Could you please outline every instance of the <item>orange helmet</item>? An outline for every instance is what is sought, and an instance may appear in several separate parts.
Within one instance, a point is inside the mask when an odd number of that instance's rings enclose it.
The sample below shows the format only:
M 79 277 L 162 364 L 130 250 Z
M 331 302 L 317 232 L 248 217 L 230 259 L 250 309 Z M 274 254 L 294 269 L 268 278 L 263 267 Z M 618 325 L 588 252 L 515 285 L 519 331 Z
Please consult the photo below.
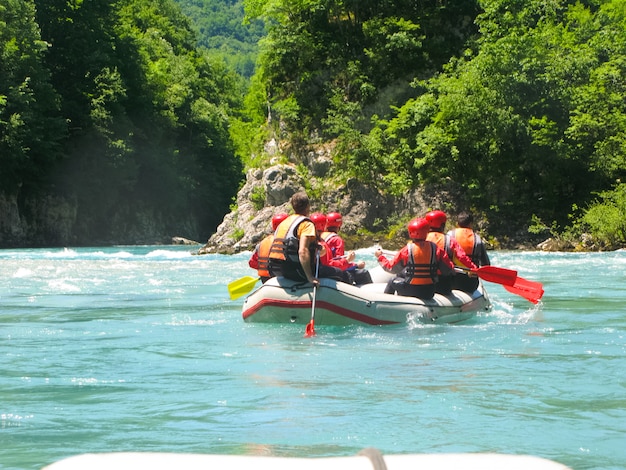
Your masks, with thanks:
M 424 218 L 414 218 L 409 222 L 408 227 L 409 237 L 412 239 L 416 239 L 421 240 L 425 239 L 428 234 L 430 227 L 429 222 Z
M 314 213 L 309 216 L 310 219 L 314 224 L 317 231 L 322 232 L 325 230 L 327 221 L 327 216 L 322 213 Z
M 339 229 L 342 225 L 342 217 L 340 213 L 336 212 L 332 212 L 327 215 L 327 228 L 334 228 Z
M 447 220 L 447 217 L 444 211 L 439 210 L 435 210 L 430 212 L 425 215 L 425 219 L 429 222 L 430 227 L 438 228 L 445 224 Z
M 273 217 L 271 221 L 272 227 L 274 231 L 275 231 L 282 221 L 286 219 L 289 215 L 286 213 L 278 213 L 273 216 Z

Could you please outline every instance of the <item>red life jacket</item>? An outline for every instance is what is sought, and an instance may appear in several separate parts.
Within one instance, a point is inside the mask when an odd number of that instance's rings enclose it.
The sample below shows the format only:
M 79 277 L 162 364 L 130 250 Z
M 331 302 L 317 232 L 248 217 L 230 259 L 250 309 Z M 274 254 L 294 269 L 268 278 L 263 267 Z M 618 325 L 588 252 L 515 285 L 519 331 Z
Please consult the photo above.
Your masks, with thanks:
M 437 262 L 436 255 L 437 247 L 435 243 L 428 241 L 418 241 L 416 242 L 409 242 L 408 247 L 408 262 L 406 267 L 407 279 L 411 285 L 426 285 L 435 283 L 437 268 Z
M 323 241 L 325 241 L 331 250 L 331 254 L 333 258 L 344 255 L 343 241 L 336 232 L 328 231 L 324 231 L 320 236 Z

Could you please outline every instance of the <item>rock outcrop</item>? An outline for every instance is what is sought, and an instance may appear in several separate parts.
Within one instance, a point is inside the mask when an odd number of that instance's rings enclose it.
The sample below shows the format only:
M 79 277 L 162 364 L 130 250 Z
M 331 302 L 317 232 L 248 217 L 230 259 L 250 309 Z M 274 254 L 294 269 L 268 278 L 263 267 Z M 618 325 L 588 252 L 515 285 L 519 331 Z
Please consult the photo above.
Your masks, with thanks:
M 77 208 L 75 201 L 68 200 L 60 197 L 49 195 L 37 200 L 33 199 L 25 201 L 21 212 L 16 195 L 0 195 L 0 246 L 7 247 L 34 246 L 50 246 L 67 244 L 72 238 L 72 231 L 75 224 Z M 24 217 L 24 212 L 28 213 L 28 217 Z
M 291 213 L 289 199 L 296 192 L 309 187 L 316 188 L 308 191 L 313 211 L 329 212 L 334 211 L 340 212 L 343 217 L 342 233 L 348 236 L 363 232 L 375 232 L 386 228 L 389 217 L 399 221 L 425 212 L 431 209 L 444 207 L 444 200 L 448 203 L 454 195 L 448 190 L 417 190 L 398 197 L 383 194 L 375 188 L 362 183 L 356 179 L 350 179 L 344 184 L 334 187 L 321 183 L 314 174 L 308 182 L 300 175 L 294 165 L 286 164 L 277 164 L 264 170 L 256 169 L 249 170 L 246 176 L 246 183 L 238 193 L 236 210 L 226 215 L 216 232 L 198 252 L 198 254 L 215 253 L 231 254 L 252 249 L 270 230 L 270 221 L 273 215 L 279 212 Z M 403 241 L 406 234 L 402 233 L 400 237 Z M 325 173 L 326 168 L 318 173 Z M 318 163 L 324 159 L 317 158 Z M 321 163 L 317 167 L 324 167 Z M 312 164 L 308 167 L 316 167 Z

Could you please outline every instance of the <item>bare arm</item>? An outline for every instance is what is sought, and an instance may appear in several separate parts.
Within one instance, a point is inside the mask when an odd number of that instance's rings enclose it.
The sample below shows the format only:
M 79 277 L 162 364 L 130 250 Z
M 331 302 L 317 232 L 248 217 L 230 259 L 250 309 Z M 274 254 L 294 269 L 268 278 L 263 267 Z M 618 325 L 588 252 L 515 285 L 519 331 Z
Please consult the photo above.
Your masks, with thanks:
M 315 242 L 315 237 L 305 236 L 307 235 L 301 235 L 299 242 L 299 249 L 298 253 L 300 262 L 304 272 L 309 282 L 314 284 L 318 282 L 313 273 L 311 267 L 311 254 L 309 248 L 311 243 Z

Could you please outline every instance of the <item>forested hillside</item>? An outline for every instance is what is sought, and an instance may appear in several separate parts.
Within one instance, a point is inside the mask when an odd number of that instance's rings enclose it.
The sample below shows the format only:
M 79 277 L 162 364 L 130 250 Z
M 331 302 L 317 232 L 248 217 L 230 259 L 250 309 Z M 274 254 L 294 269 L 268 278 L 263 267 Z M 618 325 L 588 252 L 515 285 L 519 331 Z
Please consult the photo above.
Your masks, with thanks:
M 0 167 L 1 245 L 125 243 L 155 241 L 167 234 L 203 239 L 209 236 L 226 213 L 241 179 L 241 163 L 235 156 L 228 132 L 228 119 L 239 106 L 243 94 L 240 79 L 197 49 L 197 39 L 187 20 L 173 0 L 92 0 L 86 3 L 64 0 L 0 0 Z
M 264 23 L 259 20 L 245 21 L 243 0 L 175 0 L 180 6 L 182 11 L 190 20 L 192 25 L 197 32 L 199 46 L 207 50 L 210 56 L 219 58 L 248 80 L 254 72 L 258 49 L 258 42 L 265 34 Z
M 264 19 L 270 27 L 262 49 L 257 75 L 250 96 L 258 99 L 248 114 L 257 116 L 256 125 L 271 116 L 268 134 L 307 144 L 316 140 L 335 143 L 335 164 L 326 180 L 354 177 L 397 195 L 426 183 L 449 181 L 461 185 L 461 205 L 481 215 L 492 233 L 502 235 L 516 231 L 562 232 L 569 225 L 575 233 L 589 230 L 609 245 L 626 242 L 626 195 L 622 183 L 626 169 L 626 4 L 621 0 L 542 1 L 482 0 L 461 2 L 409 1 L 246 0 L 248 14 Z M 586 210 L 599 191 L 603 191 L 597 204 Z
M 474 210 L 491 237 L 531 232 L 564 237 L 591 231 L 599 246 L 614 247 L 626 243 L 626 99 L 626 8 L 623 0 L 471 0 L 467 1 L 331 0 L 0 0 L 0 246 L 150 242 L 170 234 L 205 240 L 229 211 L 246 168 L 265 167 L 276 162 L 289 162 L 305 178 L 314 197 L 353 178 L 386 195 L 404 195 L 427 185 L 454 187 L 457 191 L 441 210 Z M 323 178 L 311 178 L 308 156 L 322 148 L 332 151 L 333 163 Z M 366 230 L 387 230 L 400 222 L 391 211 Z M 266 144 L 271 140 L 276 143 L 270 155 Z M 263 204 L 263 194 L 255 192 L 256 202 Z

